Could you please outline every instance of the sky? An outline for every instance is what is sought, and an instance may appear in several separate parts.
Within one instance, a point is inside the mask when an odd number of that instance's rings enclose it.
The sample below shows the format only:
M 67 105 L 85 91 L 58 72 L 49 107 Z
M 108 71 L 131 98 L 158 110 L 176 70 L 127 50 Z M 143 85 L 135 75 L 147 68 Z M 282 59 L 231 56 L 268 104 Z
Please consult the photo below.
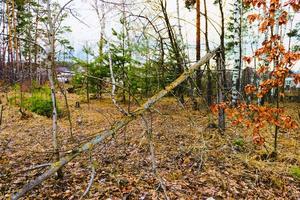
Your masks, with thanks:
M 82 56 L 81 48 L 86 44 L 96 49 L 97 43 L 99 41 L 100 33 L 100 27 L 96 13 L 92 6 L 94 0 L 74 0 L 69 7 L 77 14 L 80 21 L 71 15 L 66 20 L 64 24 L 70 26 L 73 32 L 66 34 L 66 36 L 70 41 L 73 47 L 75 47 L 75 56 Z M 190 47 L 189 56 L 193 59 L 195 56 L 195 40 L 196 36 L 195 29 L 195 9 L 190 10 L 186 9 L 183 0 L 179 0 L 180 4 L 180 11 L 183 36 Z M 219 42 L 219 35 L 215 29 L 219 29 L 220 15 L 218 7 L 213 5 L 213 1 L 207 0 L 208 17 L 211 21 L 208 26 L 209 38 L 211 49 L 218 46 Z M 112 6 L 107 9 L 106 28 L 106 33 L 107 37 L 111 37 L 111 28 L 120 29 L 121 27 L 119 22 L 120 16 L 120 12 L 116 6 Z M 176 15 L 176 0 L 167 0 L 167 10 L 170 17 L 174 20 L 175 24 L 177 23 Z M 226 20 L 231 15 L 230 11 L 232 7 L 231 0 L 225 0 L 224 3 L 225 7 L 224 10 Z M 126 0 L 129 1 L 133 1 L 136 8 L 143 4 L 143 0 Z M 294 18 L 294 23 L 300 22 L 300 16 L 298 15 Z M 205 24 L 204 17 L 202 17 L 201 26 L 203 31 Z M 62 5 L 69 0 L 59 0 L 59 3 Z M 300 70 L 300 61 L 294 69 L 296 70 Z M 122 0 L 106 0 L 104 1 L 119 2 Z M 204 41 L 204 34 L 201 34 L 201 40 Z M 203 3 L 200 8 L 203 12 Z M 205 49 L 203 41 L 202 50 Z
M 74 0 L 70 7 L 74 9 L 79 15 L 78 17 L 82 21 L 86 23 L 84 24 L 79 22 L 78 20 L 71 16 L 66 20 L 65 25 L 71 26 L 73 32 L 67 35 L 75 49 L 77 54 L 79 53 L 83 46 L 87 43 L 92 46 L 96 45 L 99 39 L 100 31 L 100 27 L 96 13 L 93 9 L 91 5 L 93 2 L 93 0 Z M 195 31 L 195 11 L 186 9 L 184 5 L 184 1 L 180 0 L 180 13 L 182 20 L 181 19 L 183 35 L 188 43 L 194 48 L 195 40 L 196 36 Z M 111 28 L 120 28 L 119 21 L 121 15 L 117 15 L 118 11 L 111 9 L 109 16 L 106 20 L 107 25 L 106 29 L 107 35 L 110 35 Z M 218 22 L 219 20 L 219 12 L 216 6 L 212 5 L 212 1 L 208 0 L 208 4 L 209 16 L 212 20 Z M 176 0 L 168 0 L 167 5 L 168 13 L 173 20 L 177 20 L 176 17 Z M 218 46 L 219 37 L 212 25 L 209 25 L 208 29 L 212 46 Z M 204 31 L 204 18 L 202 17 L 201 25 Z M 135 3 L 137 4 L 141 3 L 141 0 L 136 0 Z M 59 2 L 62 4 L 67 0 L 60 0 Z M 201 36 L 204 42 L 204 33 Z M 214 26 L 218 27 L 218 24 L 214 23 Z

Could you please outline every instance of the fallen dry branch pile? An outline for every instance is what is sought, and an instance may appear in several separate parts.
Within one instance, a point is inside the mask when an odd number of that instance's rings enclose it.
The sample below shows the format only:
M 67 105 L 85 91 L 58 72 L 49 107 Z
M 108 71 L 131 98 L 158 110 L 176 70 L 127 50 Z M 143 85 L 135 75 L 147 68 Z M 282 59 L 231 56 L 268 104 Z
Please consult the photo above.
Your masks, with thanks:
M 217 48 L 204 56 L 200 61 L 192 66 L 174 81 L 163 90 L 162 90 L 152 97 L 147 100 L 141 107 L 137 108 L 134 112 L 130 113 L 130 115 L 126 116 L 112 126 L 111 129 L 100 133 L 96 136 L 90 141 L 84 144 L 80 147 L 73 150 L 66 156 L 60 159 L 60 161 L 53 163 L 47 171 L 25 185 L 22 189 L 12 196 L 12 199 L 18 199 L 23 196 L 32 189 L 40 184 L 45 180 L 52 176 L 56 172 L 72 160 L 82 153 L 91 150 L 96 145 L 104 141 L 105 139 L 114 134 L 146 111 L 163 97 L 174 89 L 182 83 L 189 77 L 194 73 L 194 71 L 203 65 L 208 61 L 215 56 L 219 48 Z

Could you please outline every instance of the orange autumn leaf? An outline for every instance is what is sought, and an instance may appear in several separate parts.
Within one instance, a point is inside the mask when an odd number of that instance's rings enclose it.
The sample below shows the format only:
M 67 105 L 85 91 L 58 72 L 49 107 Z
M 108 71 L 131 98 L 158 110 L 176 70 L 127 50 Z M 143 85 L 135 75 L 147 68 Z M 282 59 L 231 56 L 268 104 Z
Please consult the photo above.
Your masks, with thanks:
M 268 26 L 268 22 L 269 21 L 265 20 L 261 22 L 259 27 L 259 31 L 261 32 L 265 32 L 267 30 Z
M 218 106 L 217 104 L 214 104 L 210 106 L 210 110 L 213 111 L 211 112 L 215 114 L 218 113 L 218 109 L 219 111 Z
M 300 74 L 295 74 L 293 75 L 292 75 L 294 79 L 294 83 L 296 84 L 300 84 Z
M 244 0 L 243 2 L 246 6 L 250 6 L 250 5 L 252 2 L 252 0 Z
M 268 18 L 264 19 L 260 24 L 259 29 L 260 32 L 265 32 L 267 30 L 269 26 L 274 26 L 275 22 L 276 21 L 272 18 Z
M 244 56 L 243 59 L 243 61 L 248 62 L 246 63 L 250 64 L 252 60 L 252 58 L 248 56 Z
M 245 90 L 244 88 L 246 94 L 248 95 L 256 91 L 256 87 L 253 85 L 249 84 L 245 86 Z
M 298 124 L 293 120 L 292 119 L 290 116 L 282 116 L 281 119 L 283 121 L 284 125 L 285 128 L 290 129 L 294 129 L 298 128 Z
M 258 74 L 261 74 L 266 72 L 267 71 L 267 67 L 265 66 L 261 66 L 257 71 Z
M 266 0 L 253 0 L 253 4 L 255 4 L 259 9 L 261 6 L 266 7 Z
M 245 125 L 248 129 L 251 125 L 251 121 L 250 120 L 247 120 L 245 121 Z
M 247 18 L 249 22 L 249 23 L 253 23 L 255 20 L 259 19 L 259 15 L 257 14 L 251 14 L 247 16 Z
M 272 35 L 274 36 L 271 36 L 270 42 L 271 41 L 275 42 L 276 40 L 280 40 L 281 36 L 277 34 Z
M 278 19 L 279 23 L 279 25 L 282 25 L 287 23 L 288 19 L 288 13 L 285 11 L 283 11 L 281 15 L 280 15 Z

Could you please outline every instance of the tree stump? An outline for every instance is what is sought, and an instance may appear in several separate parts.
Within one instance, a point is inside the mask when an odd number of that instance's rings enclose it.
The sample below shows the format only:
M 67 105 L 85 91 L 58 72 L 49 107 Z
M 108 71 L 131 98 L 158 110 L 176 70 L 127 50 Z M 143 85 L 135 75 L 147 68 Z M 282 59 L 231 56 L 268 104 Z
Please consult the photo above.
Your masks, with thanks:
M 75 106 L 75 108 L 80 108 L 80 102 L 76 101 Z

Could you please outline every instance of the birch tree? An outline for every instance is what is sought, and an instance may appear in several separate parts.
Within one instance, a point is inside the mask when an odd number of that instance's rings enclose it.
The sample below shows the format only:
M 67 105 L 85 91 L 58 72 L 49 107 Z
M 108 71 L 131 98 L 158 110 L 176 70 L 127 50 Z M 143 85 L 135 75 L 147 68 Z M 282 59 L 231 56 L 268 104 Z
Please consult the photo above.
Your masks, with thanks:
M 60 18 L 62 13 L 66 6 L 72 2 L 73 0 L 68 1 L 59 11 L 55 17 L 53 17 L 51 6 L 52 5 L 51 0 L 47 0 L 46 3 L 47 25 L 47 34 L 48 44 L 46 50 L 46 65 L 51 92 L 51 97 L 53 109 L 52 118 L 52 140 L 55 157 L 56 162 L 60 159 L 59 146 L 57 132 L 57 121 L 58 117 L 57 108 L 57 104 L 54 74 L 55 74 L 55 39 L 56 31 L 60 27 L 55 27 L 55 25 L 58 21 Z M 57 170 L 57 174 L 60 179 L 63 175 L 61 170 Z
M 54 79 L 53 77 L 54 73 L 54 65 L 55 45 L 55 36 L 54 27 L 52 19 L 51 4 L 51 0 L 47 0 L 47 22 L 49 27 L 48 28 L 48 39 L 49 43 L 47 49 L 46 48 L 47 53 L 46 64 L 48 76 L 49 81 L 51 90 L 51 97 L 53 109 L 52 118 L 52 140 L 55 157 L 55 160 L 58 161 L 60 157 L 59 152 L 58 140 L 57 135 L 57 108 L 56 95 Z M 60 178 L 62 177 L 62 172 L 60 169 L 57 173 Z
M 97 15 L 98 20 L 100 27 L 100 31 L 99 44 L 99 56 L 101 57 L 103 54 L 103 49 L 106 37 L 105 39 L 106 18 L 105 2 L 100 1 L 98 0 L 94 0 L 92 6 L 95 11 Z
M 233 70 L 232 83 L 233 81 L 232 90 L 232 105 L 236 106 L 238 99 L 238 92 L 237 88 L 238 84 L 239 74 L 241 67 L 241 60 L 240 41 L 240 32 L 239 34 L 240 28 L 240 1 L 238 0 L 234 0 L 234 5 L 233 3 L 234 8 L 233 13 L 234 11 L 233 18 L 234 28 L 233 43 L 233 47 L 234 61 Z

